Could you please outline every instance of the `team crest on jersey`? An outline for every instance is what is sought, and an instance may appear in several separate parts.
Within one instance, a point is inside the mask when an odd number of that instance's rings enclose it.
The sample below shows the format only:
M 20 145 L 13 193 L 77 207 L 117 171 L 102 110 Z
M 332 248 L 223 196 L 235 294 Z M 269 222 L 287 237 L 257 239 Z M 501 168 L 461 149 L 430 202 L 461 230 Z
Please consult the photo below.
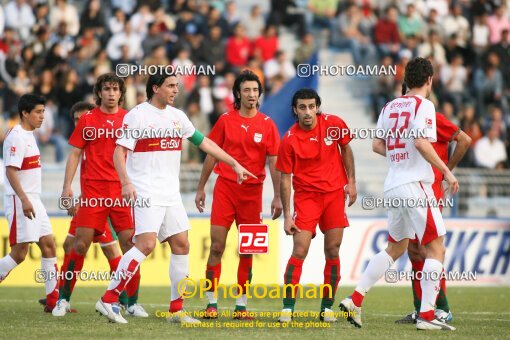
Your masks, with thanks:
M 426 127 L 426 128 L 430 128 L 428 129 L 432 128 L 433 122 L 433 120 L 429 118 L 427 118 L 425 119 Z
M 332 145 L 333 141 L 329 136 L 327 137 L 325 137 L 324 140 L 325 145 L 328 146 Z
M 256 143 L 260 143 L 262 139 L 262 136 L 264 136 L 260 133 L 255 133 L 254 136 L 254 140 Z
M 16 152 L 16 148 L 15 146 L 11 146 L 10 153 L 11 156 L 14 156 Z

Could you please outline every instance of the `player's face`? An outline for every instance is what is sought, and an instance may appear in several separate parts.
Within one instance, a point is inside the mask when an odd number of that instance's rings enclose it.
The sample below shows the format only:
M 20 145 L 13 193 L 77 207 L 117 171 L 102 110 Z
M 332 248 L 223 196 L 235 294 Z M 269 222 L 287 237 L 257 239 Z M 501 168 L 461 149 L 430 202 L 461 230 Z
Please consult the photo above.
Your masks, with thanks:
M 297 105 L 293 109 L 295 114 L 297 114 L 298 118 L 299 125 L 304 128 L 314 128 L 316 121 L 316 116 L 319 108 L 316 104 L 316 99 L 297 99 Z
M 167 105 L 173 105 L 175 99 L 179 91 L 178 86 L 178 78 L 174 76 L 166 78 L 162 85 L 156 89 L 154 95 L 158 97 L 159 101 Z
M 25 119 L 29 126 L 33 129 L 40 128 L 42 124 L 44 119 L 44 115 L 45 107 L 43 104 L 39 104 L 35 106 L 33 110 L 32 110 L 28 113 L 24 110 L 23 115 Z
M 74 125 L 76 126 L 80 117 L 86 112 L 88 111 L 85 110 L 83 111 L 78 111 L 74 113 Z
M 120 87 L 118 83 L 110 82 L 105 82 L 102 87 L 99 93 L 101 100 L 102 105 L 103 105 L 109 109 L 113 109 L 118 106 L 121 95 Z
M 258 101 L 259 96 L 260 96 L 258 84 L 256 81 L 246 81 L 242 83 L 241 82 L 240 87 L 241 107 L 247 109 L 251 109 L 256 108 Z

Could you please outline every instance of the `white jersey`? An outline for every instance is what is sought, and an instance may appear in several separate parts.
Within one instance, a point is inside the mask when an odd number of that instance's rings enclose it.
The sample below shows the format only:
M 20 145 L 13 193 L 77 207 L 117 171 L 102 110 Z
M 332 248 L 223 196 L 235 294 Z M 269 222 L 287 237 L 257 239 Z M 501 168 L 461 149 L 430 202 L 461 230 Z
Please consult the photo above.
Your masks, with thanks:
M 377 129 L 383 129 L 386 137 L 386 157 L 389 169 L 388 175 L 385 180 L 384 189 L 386 191 L 406 183 L 422 181 L 431 183 L 435 180 L 432 165 L 426 161 L 416 148 L 414 144 L 414 138 L 426 138 L 431 142 L 436 142 L 436 124 L 435 107 L 431 101 L 420 96 L 402 96 L 386 104 L 382 110 L 377 123 Z
M 182 139 L 191 137 L 194 133 L 195 129 L 185 113 L 168 105 L 163 111 L 148 103 L 145 102 L 136 106 L 125 115 L 123 123 L 123 127 L 127 133 L 116 141 L 116 143 L 129 149 L 127 157 L 126 167 L 128 176 L 134 186 L 138 196 L 150 199 L 150 205 L 168 206 L 175 205 L 181 202 L 179 178 L 182 144 Z M 167 132 L 174 133 L 172 138 Z
M 21 125 L 17 125 L 9 131 L 3 146 L 4 166 L 12 166 L 18 168 L 18 178 L 24 193 L 41 194 L 41 171 L 40 152 L 35 139 L 33 131 L 24 130 Z M 5 195 L 16 195 L 6 176 L 5 179 Z

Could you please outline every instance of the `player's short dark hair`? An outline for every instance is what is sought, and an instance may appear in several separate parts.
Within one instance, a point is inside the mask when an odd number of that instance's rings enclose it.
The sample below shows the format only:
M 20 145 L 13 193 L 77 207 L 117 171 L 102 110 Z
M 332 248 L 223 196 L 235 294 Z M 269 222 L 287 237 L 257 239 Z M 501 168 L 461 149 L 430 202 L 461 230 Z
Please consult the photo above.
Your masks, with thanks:
M 87 111 L 94 109 L 95 105 L 91 103 L 83 101 L 79 101 L 72 106 L 70 110 L 70 116 L 73 121 L 74 119 L 74 115 L 76 112 Z
M 96 98 L 96 105 L 99 106 L 101 105 L 101 99 L 99 95 L 100 92 L 105 83 L 118 83 L 121 94 L 119 101 L 119 106 L 124 100 L 126 91 L 126 87 L 123 79 L 119 77 L 113 72 L 109 72 L 101 75 L 97 79 L 93 91 Z
M 432 65 L 430 61 L 424 58 L 420 57 L 416 57 L 408 62 L 405 69 L 405 73 L 404 80 L 406 84 L 409 89 L 418 88 L 422 87 L 426 83 L 429 78 L 433 76 L 433 69 Z
M 292 114 L 295 120 L 299 119 L 298 118 L 296 112 L 295 114 L 293 108 L 297 108 L 297 103 L 299 99 L 315 99 L 316 106 L 319 107 L 321 106 L 321 99 L 317 92 L 313 89 L 309 88 L 302 88 L 294 93 L 292 100 Z M 320 110 L 319 112 L 316 114 L 320 114 Z
M 163 84 L 166 79 L 172 76 L 176 76 L 176 74 L 172 72 L 166 72 L 166 69 L 165 72 L 160 72 L 150 75 L 147 81 L 146 88 L 146 94 L 147 100 L 151 100 L 154 94 L 153 86 L 155 86 L 159 87 Z
M 240 74 L 235 80 L 232 90 L 234 98 L 234 109 L 239 110 L 241 106 L 241 97 L 240 99 L 241 84 L 247 81 L 256 81 L 258 85 L 259 95 L 259 99 L 263 92 L 263 88 L 260 80 L 256 74 L 249 70 L 243 70 Z M 257 103 L 257 108 L 259 107 L 259 103 Z
M 29 113 L 38 105 L 44 105 L 46 104 L 46 100 L 43 96 L 31 93 L 27 94 L 25 94 L 21 96 L 18 102 L 18 112 L 21 120 L 23 116 L 21 112 L 25 111 Z

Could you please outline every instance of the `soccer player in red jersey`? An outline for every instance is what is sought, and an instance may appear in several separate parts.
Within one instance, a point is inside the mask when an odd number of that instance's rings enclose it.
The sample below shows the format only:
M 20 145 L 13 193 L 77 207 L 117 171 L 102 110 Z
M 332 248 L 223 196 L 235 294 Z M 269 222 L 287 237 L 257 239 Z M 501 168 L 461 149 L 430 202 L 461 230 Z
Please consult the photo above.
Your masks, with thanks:
M 119 261 L 120 261 L 121 255 L 117 245 L 117 239 L 108 222 L 105 226 L 105 231 L 103 234 L 95 236 L 93 240 L 94 243 L 99 243 L 102 251 L 109 263 L 111 272 L 115 272 Z M 76 232 L 76 215 L 71 219 L 69 231 L 63 243 L 64 255 L 64 259 L 62 267 L 67 267 L 69 260 L 69 254 L 73 246 Z M 82 101 L 74 104 L 70 110 L 70 114 L 76 126 L 80 117 L 85 113 L 95 108 L 95 105 L 87 102 Z M 121 303 L 127 307 L 128 302 L 126 293 L 124 291 L 121 296 Z M 38 300 L 44 307 L 46 304 L 46 298 Z M 84 169 L 83 158 L 81 164 L 81 169 Z M 60 280 L 59 284 L 63 284 L 64 280 Z M 83 183 L 83 177 L 80 177 L 80 181 Z M 71 309 L 74 313 L 77 310 Z
M 213 194 L 211 221 L 211 243 L 206 271 L 206 278 L 211 281 L 211 287 L 206 293 L 208 303 L 205 313 L 205 318 L 218 318 L 216 285 L 219 281 L 221 273 L 221 260 L 230 228 L 235 219 L 237 227 L 241 224 L 257 224 L 262 222 L 262 194 L 266 160 L 267 159 L 273 184 L 274 196 L 271 206 L 272 219 L 277 219 L 281 214 L 282 208 L 279 190 L 280 176 L 275 167 L 279 143 L 279 136 L 276 126 L 271 118 L 258 111 L 258 100 L 262 93 L 262 85 L 257 76 L 251 71 L 244 71 L 236 78 L 233 88 L 235 110 L 222 114 L 208 136 L 258 178 L 249 179 L 241 185 L 237 183 L 237 175 L 230 166 L 217 160 L 210 155 L 206 157 L 198 186 L 195 202 L 198 210 L 203 213 L 205 202 L 205 186 L 213 168 L 218 175 Z M 246 284 L 251 282 L 253 255 L 241 254 L 237 271 L 238 283 L 242 290 L 238 295 L 233 316 L 237 319 L 250 319 L 246 310 Z
M 472 139 L 458 127 L 446 118 L 443 114 L 436 112 L 437 141 L 432 145 L 437 154 L 450 170 L 453 170 L 463 157 L 469 148 Z M 408 252 L 414 274 L 412 283 L 415 311 L 396 321 L 396 323 L 416 323 L 417 316 L 420 310 L 422 293 L 420 282 L 421 275 L 417 274 L 422 271 L 426 255 L 425 247 L 421 246 L 416 238 L 409 241 Z M 446 295 L 446 280 L 443 276 L 440 281 L 440 290 L 437 297 L 435 314 L 437 318 L 445 322 L 450 322 L 453 317 L 451 313 Z M 443 201 L 445 197 L 442 183 L 444 176 L 438 169 L 434 167 L 434 181 L 432 187 L 435 197 L 439 202 Z M 450 159 L 448 157 L 448 150 L 449 144 L 456 141 L 456 147 Z M 404 82 L 402 93 L 406 93 L 405 83 Z M 438 208 L 442 211 L 443 206 L 441 204 Z
M 129 283 L 143 261 L 152 253 L 157 241 L 169 244 L 172 253 L 169 268 L 171 287 L 168 322 L 187 324 L 201 323 L 183 310 L 183 304 L 185 284 L 188 277 L 189 250 L 188 231 L 191 227 L 180 195 L 179 176 L 183 138 L 187 139 L 203 151 L 230 165 L 237 176 L 237 182 L 242 183 L 248 176 L 256 178 L 224 151 L 194 127 L 185 113 L 171 106 L 178 93 L 178 76 L 166 73 L 149 75 L 146 87 L 147 101 L 136 106 L 126 115 L 123 124 L 127 135 L 118 139 L 114 155 L 114 162 L 122 184 L 122 194 L 124 198 L 150 197 L 150 206 L 133 206 L 133 213 L 135 232 L 135 246 L 123 255 L 116 272 L 105 293 L 96 303 L 96 310 L 113 322 L 124 324 L 128 322 L 122 316 L 117 305 L 119 294 Z M 128 131 L 141 131 L 136 136 Z
M 4 199 L 5 213 L 9 227 L 9 243 L 11 250 L 9 254 L 0 259 L 0 282 L 2 282 L 13 269 L 24 261 L 29 250 L 29 244 L 36 242 L 41 251 L 41 272 L 36 274 L 36 279 L 43 278 L 45 282 L 46 300 L 45 311 L 53 309 L 58 299 L 56 248 L 49 218 L 40 198 L 41 190 L 41 167 L 40 154 L 33 131 L 43 123 L 46 100 L 42 97 L 34 94 L 25 94 L 19 99 L 18 107 L 21 123 L 12 128 L 8 133 L 4 141 L 3 148 L 5 171 L 5 194 Z
M 80 175 L 82 180 L 81 195 L 82 200 L 87 200 L 101 198 L 108 198 L 122 201 L 122 187 L 113 163 L 113 154 L 115 147 L 115 131 L 122 128 L 122 122 L 127 111 L 119 107 L 125 95 L 125 86 L 123 80 L 111 72 L 98 77 L 94 89 L 97 107 L 81 116 L 74 131 L 69 140 L 72 149 L 67 162 L 62 197 L 72 197 L 71 184 L 81 158 L 83 166 Z M 60 285 L 59 300 L 52 313 L 55 316 L 64 316 L 70 309 L 69 301 L 76 282 L 77 273 L 82 269 L 85 256 L 95 236 L 105 233 L 105 224 L 110 220 L 117 235 L 123 253 L 127 252 L 132 246 L 130 240 L 133 234 L 133 224 L 130 206 L 81 205 L 76 214 L 75 220 L 76 226 L 76 233 L 74 243 L 69 255 L 68 263 L 64 263 L 62 270 L 63 274 L 69 271 L 75 273 L 71 277 L 65 275 Z M 149 317 L 141 305 L 136 304 L 140 277 L 138 269 L 130 283 L 126 288 L 128 296 L 128 303 L 127 314 L 132 316 Z M 70 208 L 70 214 L 74 215 L 74 209 Z
M 292 109 L 297 122 L 285 133 L 280 145 L 276 167 L 281 173 L 281 193 L 284 217 L 284 229 L 287 235 L 292 235 L 294 246 L 285 271 L 284 284 L 299 284 L 303 264 L 313 237 L 315 236 L 317 223 L 324 236 L 324 249 L 326 260 L 324 271 L 324 286 L 322 297 L 320 320 L 327 322 L 337 321 L 331 309 L 340 279 L 340 267 L 339 250 L 343 235 L 344 228 L 349 225 L 345 210 L 346 201 L 350 207 L 357 198 L 353 152 L 349 144 L 351 138 L 348 127 L 343 120 L 336 116 L 320 112 L 321 99 L 313 89 L 301 89 L 294 94 L 292 101 Z M 290 322 L 294 310 L 296 289 L 290 286 L 286 289 L 280 322 Z M 291 215 L 290 205 L 291 185 L 291 176 L 294 190 L 294 215 Z

